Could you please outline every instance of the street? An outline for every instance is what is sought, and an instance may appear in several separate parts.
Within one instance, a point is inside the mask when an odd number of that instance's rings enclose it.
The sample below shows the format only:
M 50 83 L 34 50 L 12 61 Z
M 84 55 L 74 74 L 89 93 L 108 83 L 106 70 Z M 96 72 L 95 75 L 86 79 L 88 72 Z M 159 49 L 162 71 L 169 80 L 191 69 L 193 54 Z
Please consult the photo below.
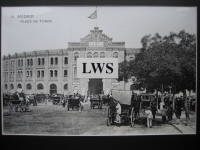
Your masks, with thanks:
M 146 118 L 144 114 L 143 115 L 143 110 L 140 110 L 140 121 L 135 121 L 135 125 L 131 129 L 130 125 L 123 123 L 120 125 L 115 124 L 108 127 L 106 123 L 107 119 L 107 106 L 103 106 L 103 109 L 98 109 L 97 107 L 94 109 L 90 109 L 90 103 L 84 103 L 84 111 L 80 112 L 71 109 L 68 111 L 66 107 L 56 105 L 52 105 L 50 101 L 47 105 L 38 103 L 38 106 L 30 106 L 31 111 L 27 112 L 9 112 L 8 107 L 4 107 L 3 114 L 3 134 L 7 135 L 11 134 L 20 135 L 59 135 L 63 136 L 84 135 L 84 136 L 91 135 L 103 136 L 122 135 L 150 135 L 173 134 L 181 134 L 183 133 L 170 123 L 162 124 L 161 116 L 156 115 L 156 123 L 153 123 L 152 128 L 147 128 L 146 123 Z

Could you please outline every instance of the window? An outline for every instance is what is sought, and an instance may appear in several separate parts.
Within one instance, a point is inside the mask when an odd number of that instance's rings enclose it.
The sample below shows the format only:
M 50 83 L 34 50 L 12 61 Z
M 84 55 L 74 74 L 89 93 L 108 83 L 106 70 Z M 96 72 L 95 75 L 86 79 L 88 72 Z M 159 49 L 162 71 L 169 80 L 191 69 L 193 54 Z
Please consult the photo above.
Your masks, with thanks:
M 43 57 L 42 59 L 42 65 L 46 64 L 45 63 L 45 59 Z
M 5 85 L 5 89 L 8 89 L 8 87 L 6 83 Z
M 33 59 L 30 59 L 30 64 L 32 67 L 33 63 Z
M 27 66 L 31 65 L 29 63 L 29 59 L 27 59 Z
M 20 77 L 22 78 L 23 76 L 23 72 L 21 71 Z M 14 73 L 13 71 L 13 75 L 14 77 Z
M 20 84 L 18 84 L 18 88 L 22 88 L 22 85 Z
M 96 51 L 93 55 L 94 58 L 98 58 L 98 53 Z
M 100 58 L 105 58 L 105 53 L 103 52 L 100 53 Z
M 64 64 L 68 64 L 68 57 L 65 57 L 64 60 Z
M 18 67 L 20 67 L 20 60 L 18 60 Z
M 68 84 L 65 84 L 64 86 L 64 90 L 67 90 L 68 88 Z
M 55 77 L 57 77 L 57 70 L 55 70 L 54 73 Z
M 58 58 L 56 56 L 55 61 L 55 65 L 58 65 Z
M 74 70 L 74 78 L 77 78 L 77 67 L 75 67 Z
M 113 58 L 118 58 L 118 53 L 116 52 L 113 53 Z
M 92 53 L 90 52 L 88 53 L 87 54 L 87 58 L 92 58 Z
M 14 85 L 12 83 L 10 86 L 10 89 L 14 89 Z
M 54 71 L 50 70 L 50 77 L 53 77 L 53 72 Z
M 21 60 L 21 66 L 23 66 L 23 60 Z
M 32 89 L 32 85 L 31 84 L 27 84 L 26 87 L 27 91 L 28 90 Z
M 40 77 L 40 71 L 37 71 L 37 77 Z
M 53 65 L 53 58 L 51 58 L 50 63 L 51 61 L 51 65 Z
M 42 64 L 40 62 L 40 58 L 38 58 L 38 65 Z
M 67 70 L 64 70 L 64 77 L 67 77 Z
M 74 55 L 74 61 L 76 64 L 77 61 L 78 56 L 79 58 L 79 53 L 76 52 Z
M 29 77 L 29 71 L 27 71 L 27 77 Z
M 32 77 L 32 71 L 30 71 L 30 77 Z
M 37 85 L 37 89 L 42 90 L 40 89 L 44 89 L 43 85 L 41 83 Z
M 44 77 L 44 70 L 42 70 L 41 73 L 41 77 Z

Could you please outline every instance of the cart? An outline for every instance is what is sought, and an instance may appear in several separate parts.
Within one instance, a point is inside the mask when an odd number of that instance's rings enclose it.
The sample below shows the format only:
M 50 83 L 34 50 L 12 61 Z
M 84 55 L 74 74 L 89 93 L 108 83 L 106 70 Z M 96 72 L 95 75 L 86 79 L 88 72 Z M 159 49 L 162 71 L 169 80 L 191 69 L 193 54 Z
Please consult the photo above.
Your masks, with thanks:
M 95 106 L 97 106 L 99 110 L 99 108 L 102 109 L 102 101 L 98 99 L 100 98 L 97 96 L 95 96 L 91 98 L 90 101 L 91 105 L 90 103 L 90 108 L 93 108 L 94 110 Z
M 117 100 L 120 103 L 121 107 L 121 113 L 120 118 L 126 122 L 130 124 L 131 128 L 132 127 L 134 126 L 135 115 L 134 117 L 134 109 L 132 101 L 131 102 L 132 96 L 132 91 L 122 90 L 112 90 L 112 93 L 113 97 L 111 97 L 108 105 L 107 112 L 107 126 L 109 126 L 114 123 L 114 121 L 116 117 L 116 107 L 115 105 Z
M 103 105 L 107 105 L 108 106 L 110 99 L 107 95 L 103 95 L 102 97 L 102 101 Z
M 19 111 L 23 112 L 28 111 L 29 107 L 29 104 L 26 104 L 26 101 L 20 93 L 19 96 L 16 94 L 10 96 L 9 107 L 9 111 L 12 112 L 13 112 L 14 109 L 17 113 Z
M 67 107 L 69 112 L 69 108 L 72 108 L 72 110 L 76 109 L 77 111 L 79 107 L 79 103 L 80 103 L 79 101 L 79 97 L 70 96 L 68 100 Z

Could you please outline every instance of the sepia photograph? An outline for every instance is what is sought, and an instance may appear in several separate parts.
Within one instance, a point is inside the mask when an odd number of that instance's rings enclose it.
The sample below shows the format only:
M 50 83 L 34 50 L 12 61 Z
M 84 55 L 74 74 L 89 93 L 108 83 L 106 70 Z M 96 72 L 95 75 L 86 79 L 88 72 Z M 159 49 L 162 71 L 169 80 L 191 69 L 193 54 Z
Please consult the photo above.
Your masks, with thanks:
M 59 136 L 115 136 L 170 135 L 196 134 L 197 108 L 197 7 L 129 6 L 37 6 L 9 7 L 3 6 L 1 10 L 1 111 L 2 135 Z

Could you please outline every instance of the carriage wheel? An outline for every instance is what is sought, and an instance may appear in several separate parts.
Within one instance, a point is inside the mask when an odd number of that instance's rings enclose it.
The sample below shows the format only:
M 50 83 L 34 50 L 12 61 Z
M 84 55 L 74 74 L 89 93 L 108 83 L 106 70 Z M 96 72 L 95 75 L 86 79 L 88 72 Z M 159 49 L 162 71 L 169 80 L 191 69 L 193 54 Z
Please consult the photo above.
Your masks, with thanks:
M 134 125 L 134 119 L 135 121 L 134 112 L 134 108 L 132 108 L 131 111 L 130 120 L 130 124 L 132 128 Z
M 112 123 L 112 118 L 111 111 L 110 107 L 108 107 L 107 116 L 107 126 L 110 126 Z

